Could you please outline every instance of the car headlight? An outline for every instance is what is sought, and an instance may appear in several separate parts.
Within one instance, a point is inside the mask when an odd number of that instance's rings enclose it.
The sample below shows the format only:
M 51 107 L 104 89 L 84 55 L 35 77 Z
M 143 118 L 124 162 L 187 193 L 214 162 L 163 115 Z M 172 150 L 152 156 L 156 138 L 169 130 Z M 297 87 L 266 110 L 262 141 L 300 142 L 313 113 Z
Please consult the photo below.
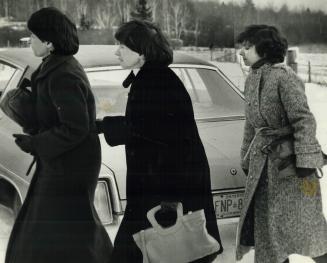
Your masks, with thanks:
M 108 186 L 107 182 L 104 180 L 99 180 L 96 188 L 95 193 L 94 203 L 95 207 L 100 219 L 103 224 L 109 224 L 113 223 L 113 212 L 111 204 Z

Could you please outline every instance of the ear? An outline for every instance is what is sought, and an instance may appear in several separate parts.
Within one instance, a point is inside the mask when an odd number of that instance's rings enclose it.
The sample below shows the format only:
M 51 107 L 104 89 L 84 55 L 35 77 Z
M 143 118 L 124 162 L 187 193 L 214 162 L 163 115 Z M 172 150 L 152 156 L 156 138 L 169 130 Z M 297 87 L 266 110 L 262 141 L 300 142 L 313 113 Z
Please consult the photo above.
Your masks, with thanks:
M 46 42 L 46 47 L 51 51 L 55 50 L 54 49 L 52 42 Z
M 145 58 L 143 54 L 139 56 L 139 58 L 141 62 L 145 62 Z

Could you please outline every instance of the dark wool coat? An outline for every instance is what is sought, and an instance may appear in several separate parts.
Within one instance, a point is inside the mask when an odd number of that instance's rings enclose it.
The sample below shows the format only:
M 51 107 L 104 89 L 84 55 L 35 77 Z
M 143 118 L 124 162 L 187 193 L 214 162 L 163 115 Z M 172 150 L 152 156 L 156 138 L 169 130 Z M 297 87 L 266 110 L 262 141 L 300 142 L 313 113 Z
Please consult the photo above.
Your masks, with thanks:
M 33 145 L 35 149 L 37 160 L 37 166 L 25 201 L 14 225 L 9 241 L 6 258 L 6 263 L 65 263 L 77 263 L 108 262 L 112 246 L 106 232 L 99 219 L 93 204 L 94 195 L 101 163 L 101 152 L 99 140 L 95 130 L 95 101 L 86 75 L 82 67 L 73 56 L 50 55 L 32 75 L 32 91 L 35 96 L 38 125 L 36 134 L 32 136 Z
M 237 260 L 241 259 L 251 246 L 255 246 L 256 262 L 261 263 L 283 263 L 291 253 L 313 257 L 317 257 L 327 252 L 327 225 L 322 210 L 322 204 L 319 180 L 313 174 L 305 178 L 298 177 L 296 173 L 296 167 L 319 168 L 323 165 L 321 148 L 316 138 L 316 122 L 308 106 L 303 82 L 299 78 L 290 68 L 280 64 L 275 65 L 265 64 L 257 69 L 253 69 L 246 80 L 244 93 L 247 104 L 243 143 L 241 153 L 243 168 L 248 170 L 243 209 L 240 216 L 237 239 Z M 286 127 L 290 128 L 291 136 L 286 137 L 278 147 L 268 154 L 262 151 L 262 147 L 276 140 L 277 133 L 283 133 Z M 287 165 L 282 167 L 282 162 L 291 155 L 295 158 Z
M 181 201 L 185 212 L 204 209 L 207 222 L 208 231 L 220 244 L 220 239 L 212 199 L 209 167 L 205 152 L 196 125 L 191 100 L 183 84 L 170 68 L 163 66 L 146 63 L 140 70 L 132 84 L 129 93 L 125 116 L 105 117 L 103 121 L 104 133 L 107 143 L 112 146 L 125 144 L 127 167 L 127 205 L 124 218 L 115 240 L 112 262 L 142 262 L 142 256 L 132 237 L 133 234 L 150 226 L 146 216 L 147 211 L 165 201 Z

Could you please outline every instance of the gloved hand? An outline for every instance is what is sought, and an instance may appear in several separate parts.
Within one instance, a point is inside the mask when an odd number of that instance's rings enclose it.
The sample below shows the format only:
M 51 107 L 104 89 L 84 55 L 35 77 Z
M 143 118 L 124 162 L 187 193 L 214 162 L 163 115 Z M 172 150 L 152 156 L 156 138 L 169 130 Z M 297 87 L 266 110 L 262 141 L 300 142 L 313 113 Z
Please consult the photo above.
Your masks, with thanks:
M 162 201 L 161 204 L 161 208 L 162 212 L 171 211 L 176 211 L 177 209 L 177 207 L 178 203 L 176 202 L 172 202 Z
M 307 168 L 297 167 L 296 169 L 296 173 L 299 178 L 304 178 L 309 176 L 313 174 L 314 172 L 315 174 L 316 168 Z
M 157 221 L 160 225 L 164 227 L 168 227 L 175 224 L 177 217 L 176 208 L 177 210 L 177 202 L 170 202 L 165 201 L 161 202 L 161 210 L 158 211 L 155 215 L 155 217 Z
M 103 121 L 98 119 L 95 121 L 97 132 L 97 134 L 99 134 L 103 133 Z
M 327 153 L 326 155 L 323 151 L 322 153 L 323 157 L 324 165 L 327 165 Z
M 33 155 L 35 154 L 35 150 L 32 143 L 32 137 L 28 135 L 22 134 L 13 134 L 13 136 L 15 139 L 16 137 L 15 142 L 21 150 L 22 150 L 27 153 L 29 153 Z

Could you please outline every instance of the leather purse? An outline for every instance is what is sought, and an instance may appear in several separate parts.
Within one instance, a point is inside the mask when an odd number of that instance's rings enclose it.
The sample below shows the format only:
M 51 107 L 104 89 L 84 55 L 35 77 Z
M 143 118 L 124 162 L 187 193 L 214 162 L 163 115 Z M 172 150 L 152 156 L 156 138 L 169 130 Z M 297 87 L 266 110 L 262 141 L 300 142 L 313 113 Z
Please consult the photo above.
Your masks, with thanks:
M 183 215 L 183 207 L 181 203 L 178 203 L 177 208 L 177 216 L 176 223 L 172 226 L 164 228 L 159 224 L 155 218 L 155 213 L 161 209 L 160 205 L 155 207 L 148 211 L 147 217 L 152 227 L 145 230 L 142 230 L 132 236 L 142 252 L 143 256 L 143 263 L 184 263 L 194 261 L 215 253 L 219 251 L 220 247 L 218 241 L 208 234 L 206 227 L 206 221 L 204 211 L 203 209 Z
M 9 91 L 2 96 L 0 103 L 0 107 L 5 114 L 11 119 L 24 128 L 28 129 L 34 126 L 36 121 L 35 106 L 32 96 L 32 92 L 27 89 L 23 87 L 20 87 Z

